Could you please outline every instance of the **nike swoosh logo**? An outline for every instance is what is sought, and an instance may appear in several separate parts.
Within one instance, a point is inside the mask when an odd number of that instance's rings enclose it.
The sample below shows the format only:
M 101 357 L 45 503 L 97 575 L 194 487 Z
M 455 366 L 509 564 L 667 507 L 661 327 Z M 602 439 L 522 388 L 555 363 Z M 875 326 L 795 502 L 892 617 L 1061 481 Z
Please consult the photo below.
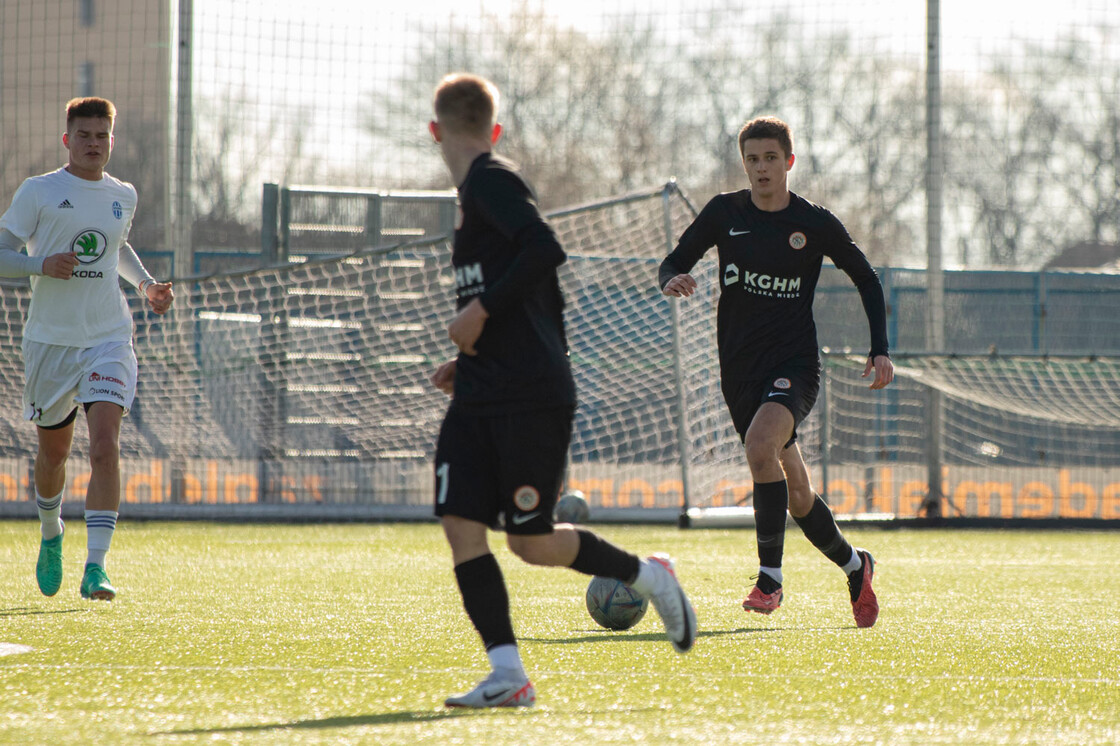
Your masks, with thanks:
M 738 231 L 734 230 L 736 229 L 729 229 L 729 235 L 733 237 L 750 233 L 750 230 Z
M 492 694 L 487 692 L 483 692 L 483 699 L 488 702 L 492 702 L 504 697 L 507 693 L 507 689 L 502 689 Z
M 513 516 L 512 521 L 515 525 L 521 525 L 532 519 L 537 517 L 539 515 L 539 511 L 527 514 L 518 514 Z
M 782 396 L 786 396 L 790 395 L 786 392 L 770 392 L 767 397 Z

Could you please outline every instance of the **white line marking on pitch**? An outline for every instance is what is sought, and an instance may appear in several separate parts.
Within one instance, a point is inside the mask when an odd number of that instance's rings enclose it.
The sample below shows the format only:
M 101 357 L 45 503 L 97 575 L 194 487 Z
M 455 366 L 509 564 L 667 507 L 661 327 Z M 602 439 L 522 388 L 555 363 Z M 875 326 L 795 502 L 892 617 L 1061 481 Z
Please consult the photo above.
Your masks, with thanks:
M 0 657 L 10 655 L 22 654 L 32 652 L 33 648 L 29 646 L 20 644 L 0 642 Z

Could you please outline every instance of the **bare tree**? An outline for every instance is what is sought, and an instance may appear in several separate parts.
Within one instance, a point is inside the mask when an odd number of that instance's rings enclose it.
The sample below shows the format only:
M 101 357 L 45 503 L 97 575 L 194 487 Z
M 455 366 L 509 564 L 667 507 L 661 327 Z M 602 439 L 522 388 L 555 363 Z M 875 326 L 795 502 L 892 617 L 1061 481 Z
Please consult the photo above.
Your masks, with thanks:
M 790 18 L 780 15 L 758 27 L 758 47 L 751 55 L 744 52 L 740 41 L 718 26 L 720 17 L 713 13 L 704 43 L 688 62 L 695 81 L 693 108 L 707 113 L 713 121 L 701 130 L 708 163 L 718 164 L 711 170 L 700 173 L 699 187 L 709 192 L 746 186 L 737 143 L 738 130 L 747 119 L 771 113 L 791 123 L 794 130 L 796 163 L 792 186 L 800 195 L 828 206 L 840 216 L 875 263 L 905 262 L 921 254 L 913 228 L 912 210 L 921 197 L 923 154 L 918 145 L 922 133 L 920 72 L 911 62 L 886 55 L 865 55 L 852 48 L 848 33 L 842 30 L 819 36 L 806 36 Z
M 860 54 L 851 50 L 846 37 L 832 37 L 826 47 L 833 51 L 817 63 L 827 65 L 835 82 L 826 98 L 828 121 L 812 118 L 811 136 L 834 143 L 827 157 L 821 158 L 815 171 L 820 174 L 821 186 L 836 211 L 843 211 L 844 221 L 875 264 L 903 264 L 925 255 L 924 241 L 920 239 L 913 219 L 924 199 L 924 107 L 921 71 L 903 60 L 886 55 Z M 825 74 L 821 69 L 811 74 L 814 79 Z
M 1085 44 L 1076 38 L 1065 41 L 1058 59 L 1064 90 L 1070 91 L 1071 105 L 1060 119 L 1059 135 L 1053 144 L 1059 163 L 1069 167 L 1068 177 L 1062 180 L 1074 211 L 1084 218 L 1086 233 L 1081 238 L 1095 243 L 1120 242 L 1120 108 L 1116 105 L 1120 98 L 1120 65 L 1088 57 Z
M 506 15 L 486 15 L 479 24 L 437 24 L 415 30 L 429 42 L 397 79 L 371 94 L 370 114 L 365 124 L 377 153 L 393 149 L 408 165 L 394 174 L 382 169 L 377 176 L 398 187 L 445 187 L 446 177 L 425 130 L 434 84 L 446 73 L 465 69 L 492 78 L 503 91 L 502 118 L 508 129 L 501 151 L 520 163 L 548 207 L 580 203 L 677 178 L 698 204 L 720 191 L 746 187 L 737 145 L 738 128 L 752 116 L 774 113 L 793 124 L 798 165 L 791 184 L 797 192 L 834 210 L 876 264 L 912 264 L 924 261 L 924 172 L 926 165 L 924 68 L 917 57 L 856 45 L 849 30 L 810 26 L 782 12 L 758 20 L 748 40 L 719 7 L 698 10 L 690 30 L 669 34 L 644 14 L 622 15 L 595 35 L 562 27 L 537 4 L 525 2 Z M 1117 240 L 1120 224 L 1120 65 L 1104 65 L 1084 50 L 1101 48 L 1071 40 L 1053 50 L 1029 45 L 989 69 L 944 79 L 945 149 L 949 171 L 945 233 L 962 247 L 961 261 L 988 266 L 1034 266 L 1060 245 L 1082 240 Z M 1086 100 L 1098 117 L 1072 116 Z
M 973 84 L 956 87 L 946 99 L 946 110 L 949 121 L 946 152 L 953 188 L 948 199 L 972 231 L 960 237 L 962 251 L 961 262 L 966 266 L 1021 266 L 1027 263 L 1045 228 L 1031 214 L 1031 206 L 1044 203 L 1036 170 L 1044 165 L 1046 157 L 1044 138 L 1053 114 L 1030 92 L 1019 90 L 1006 75 L 996 71 L 985 88 L 978 91 Z
M 372 94 L 366 127 L 379 145 L 412 151 L 416 159 L 431 163 L 432 169 L 415 169 L 411 182 L 396 186 L 446 186 L 446 176 L 426 134 L 418 137 L 431 115 L 431 92 L 440 78 L 451 71 L 471 71 L 492 79 L 502 92 L 500 117 L 506 127 L 500 151 L 519 163 L 537 190 L 545 207 L 568 205 L 660 183 L 674 174 L 662 164 L 680 155 L 672 110 L 676 97 L 671 83 L 655 76 L 653 27 L 636 17 L 619 19 L 617 28 L 598 39 L 573 29 L 561 28 L 539 8 L 525 4 L 507 16 L 487 16 L 488 35 L 481 39 L 467 27 L 419 29 L 424 38 L 439 38 L 444 43 L 425 49 L 409 68 L 409 75 Z
M 303 152 L 304 128 L 278 126 L 272 116 L 253 117 L 249 113 L 254 104 L 245 97 L 227 94 L 223 99 L 196 101 L 195 136 L 193 172 L 195 222 L 193 232 L 194 242 L 200 246 L 214 245 L 257 248 L 258 242 L 261 184 L 268 179 L 286 182 L 296 174 L 306 179 L 315 173 L 314 163 Z M 306 121 L 304 115 L 297 112 L 294 121 Z
M 1120 113 L 1115 104 L 1120 94 L 1120 70 L 1088 56 L 1090 46 L 1073 37 L 1051 47 L 1028 43 L 1018 54 L 1003 56 L 978 83 L 971 80 L 956 87 L 946 106 L 953 123 L 949 130 L 951 172 L 969 206 L 967 217 L 979 249 L 969 254 L 991 266 L 1038 267 L 1065 247 L 1084 242 L 1117 241 L 1120 222 Z M 1097 116 L 1082 116 L 1083 112 L 1095 112 Z
M 141 250 L 166 249 L 165 240 L 166 210 L 167 142 L 164 128 L 158 120 L 141 118 L 139 114 L 127 111 L 122 114 L 115 132 L 115 145 L 109 170 L 115 176 L 133 184 L 138 193 L 138 204 L 130 235 L 130 243 Z

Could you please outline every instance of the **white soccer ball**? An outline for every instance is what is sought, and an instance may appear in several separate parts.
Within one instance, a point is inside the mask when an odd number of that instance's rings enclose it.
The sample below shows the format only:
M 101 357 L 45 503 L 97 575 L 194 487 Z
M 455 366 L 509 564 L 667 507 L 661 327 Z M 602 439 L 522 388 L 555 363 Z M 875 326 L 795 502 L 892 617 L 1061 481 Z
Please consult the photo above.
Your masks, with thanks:
M 590 516 L 589 505 L 583 493 L 578 490 L 567 490 L 557 501 L 554 512 L 555 522 L 579 524 L 587 522 Z

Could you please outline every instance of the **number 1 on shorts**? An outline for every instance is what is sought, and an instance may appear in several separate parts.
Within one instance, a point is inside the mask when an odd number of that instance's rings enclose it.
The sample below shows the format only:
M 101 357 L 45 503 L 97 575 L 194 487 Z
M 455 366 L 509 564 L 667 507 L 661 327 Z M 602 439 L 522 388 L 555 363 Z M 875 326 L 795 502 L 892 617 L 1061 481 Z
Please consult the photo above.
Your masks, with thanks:
M 437 503 L 442 504 L 446 502 L 448 487 L 448 482 L 450 465 L 449 462 L 443 462 L 436 468 L 436 475 L 439 482 L 439 486 L 437 496 Z

